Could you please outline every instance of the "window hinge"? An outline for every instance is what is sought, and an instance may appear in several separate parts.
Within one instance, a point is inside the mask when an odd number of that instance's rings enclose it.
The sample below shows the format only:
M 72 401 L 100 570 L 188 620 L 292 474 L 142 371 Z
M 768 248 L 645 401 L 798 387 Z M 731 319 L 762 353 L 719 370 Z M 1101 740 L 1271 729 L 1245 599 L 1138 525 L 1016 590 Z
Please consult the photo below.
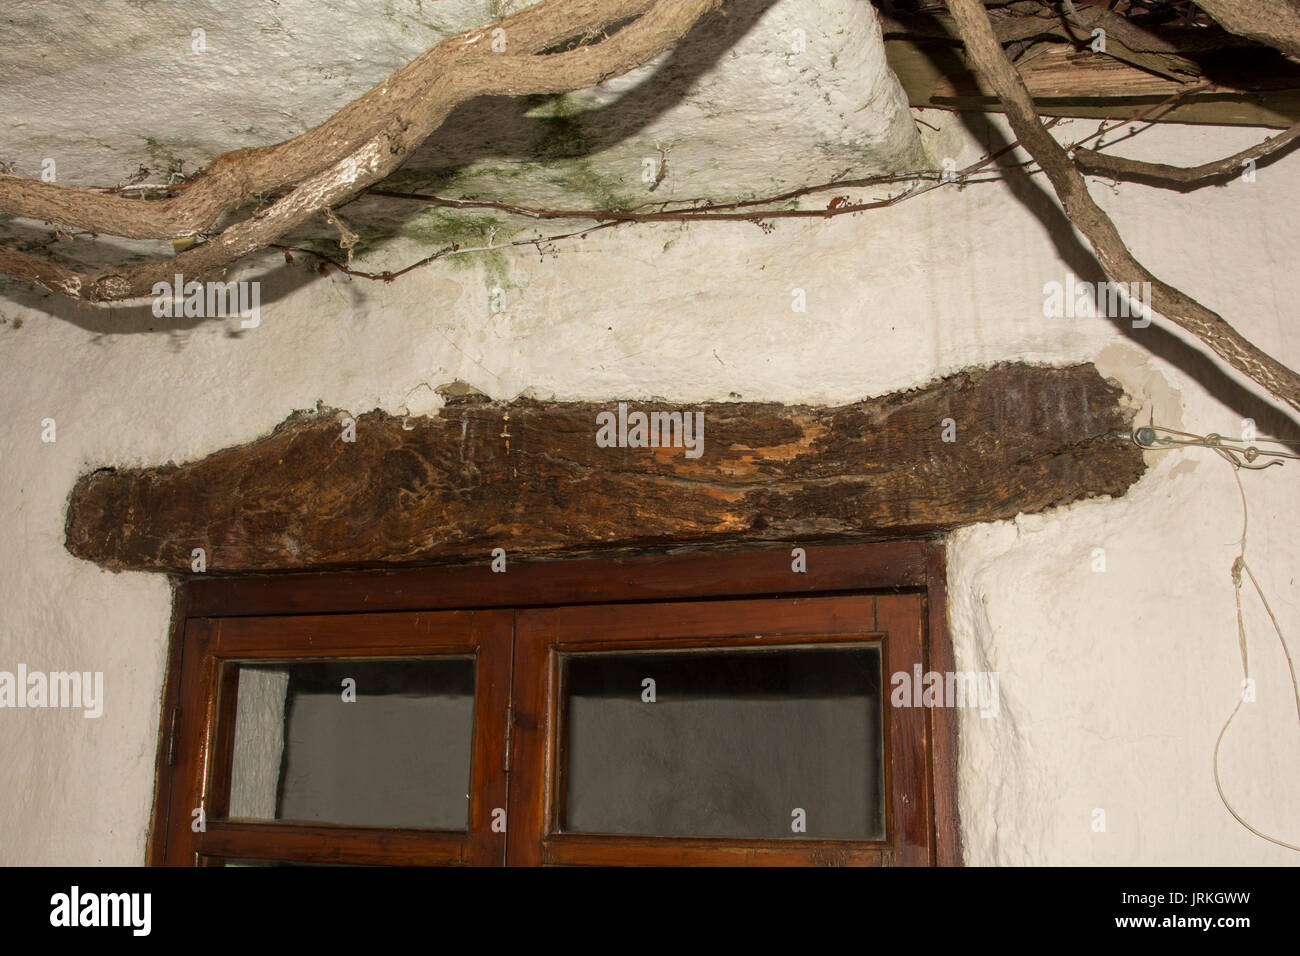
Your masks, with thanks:
M 166 763 L 170 767 L 175 765 L 175 756 L 178 734 L 180 707 L 173 707 L 170 717 L 170 725 L 168 733 L 168 742 Z
M 511 766 L 511 754 L 513 731 L 513 706 L 511 702 L 507 707 L 505 719 L 504 744 L 503 753 L 503 772 L 509 773 Z

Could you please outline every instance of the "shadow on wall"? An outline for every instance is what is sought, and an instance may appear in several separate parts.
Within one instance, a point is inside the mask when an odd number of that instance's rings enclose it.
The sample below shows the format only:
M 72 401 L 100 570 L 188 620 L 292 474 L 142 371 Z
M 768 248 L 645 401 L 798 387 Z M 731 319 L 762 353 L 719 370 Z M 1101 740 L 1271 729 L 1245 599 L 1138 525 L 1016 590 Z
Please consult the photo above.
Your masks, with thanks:
M 705 74 L 754 27 L 776 0 L 727 0 L 725 16 L 716 11 L 706 14 L 687 35 L 672 47 L 664 64 L 650 77 L 611 102 L 573 117 L 575 128 L 568 144 L 577 147 L 571 150 L 550 141 L 554 134 L 551 118 L 532 118 L 525 115 L 553 97 L 481 97 L 457 106 L 445 123 L 410 156 L 406 165 L 448 167 L 448 179 L 473 163 L 491 160 L 515 160 L 588 157 L 635 136 L 678 105 Z
M 1300 432 L 1300 419 L 1280 405 L 1260 397 L 1216 364 L 1207 347 L 1195 347 L 1156 321 L 1144 328 L 1133 328 L 1131 319 L 1111 317 L 1110 321 L 1140 349 L 1182 370 L 1215 398 L 1242 417 L 1254 419 L 1261 434 L 1291 437 Z M 1091 248 L 1080 238 L 1059 203 L 1054 191 L 1040 179 L 1033 178 L 1022 166 L 1000 166 L 1006 185 L 1017 200 L 1045 226 L 1061 258 L 1080 281 L 1093 283 L 1095 289 L 1108 278 Z M 996 152 L 1013 142 L 983 112 L 965 111 L 956 114 L 975 141 L 985 144 L 986 152 Z M 931 58 L 932 65 L 942 70 L 953 84 L 975 84 L 975 75 L 958 64 L 954 58 Z M 1262 168 L 1278 160 L 1290 150 L 1283 150 L 1259 162 Z M 1099 307 L 1096 314 L 1105 316 L 1106 310 Z

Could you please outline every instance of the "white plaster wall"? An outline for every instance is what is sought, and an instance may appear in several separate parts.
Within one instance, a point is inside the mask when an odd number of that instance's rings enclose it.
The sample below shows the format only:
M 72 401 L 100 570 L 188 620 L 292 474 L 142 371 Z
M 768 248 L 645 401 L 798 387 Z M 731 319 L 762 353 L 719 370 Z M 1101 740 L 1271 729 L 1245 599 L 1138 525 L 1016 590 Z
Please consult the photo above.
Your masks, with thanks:
M 1096 359 L 1159 424 L 1236 435 L 1245 405 L 1213 397 L 1222 379 L 1213 362 L 1182 368 L 1145 350 L 1167 337 L 1153 329 L 1126 336 L 1104 319 L 1043 319 L 1041 285 L 1079 267 L 1061 258 L 1059 217 L 1041 220 L 1005 184 L 946 189 L 861 217 L 779 225 L 769 236 L 748 225 L 662 226 L 598 233 L 542 259 L 530 253 L 510 258 L 507 312 L 489 314 L 490 277 L 472 266 L 435 265 L 387 286 L 293 271 L 267 281 L 261 327 L 238 335 L 215 320 L 172 331 L 145 311 L 116 317 L 46 299 L 35 307 L 1 299 L 0 352 L 0 668 L 104 670 L 106 703 L 99 721 L 68 711 L 0 711 L 0 864 L 139 864 L 143 856 L 169 610 L 168 586 L 158 575 L 108 573 L 68 555 L 61 544 L 67 494 L 84 469 L 186 460 L 264 434 L 295 409 L 325 405 L 421 414 L 438 405 L 432 388 L 459 378 L 500 399 L 528 389 L 561 399 L 765 400 L 840 403 L 916 385 L 965 366 L 1015 359 L 1060 364 Z M 1240 504 L 1228 466 L 1207 453 L 1167 451 L 1128 495 L 962 531 L 949 544 L 952 623 L 958 666 L 1000 673 L 1001 717 L 961 720 L 960 800 L 969 863 L 1295 863 L 1298 856 L 1250 836 L 1219 805 L 1209 767 L 1214 738 L 1238 694 L 1240 668 L 1228 571 L 1240 531 Z M 1248 337 L 1293 367 L 1300 365 L 1300 335 L 1293 320 L 1300 156 L 1261 169 L 1257 180 L 1182 196 L 1138 186 L 1094 186 L 1141 258 L 1159 273 L 1225 313 Z M 1300 736 L 1281 653 L 1256 600 L 1248 595 L 1246 624 L 1260 701 L 1243 709 L 1224 746 L 1224 784 L 1239 809 L 1261 829 L 1300 841 Z M 1294 583 L 1298 465 L 1243 475 L 1251 505 L 1250 562 L 1291 639 L 1300 633 Z M 1147 132 L 1120 149 L 1187 164 L 1226 154 L 1264 135 L 1259 131 L 1167 127 Z M 984 147 L 964 138 L 951 118 L 931 113 L 933 157 L 974 158 Z M 807 290 L 808 313 L 791 312 L 791 288 Z M 57 443 L 40 442 L 43 418 L 57 419 Z M 1063 140 L 1093 128 L 1082 120 L 1057 127 Z M 1107 571 L 1091 571 L 1092 548 L 1106 548 Z M 1106 810 L 1107 832 L 1092 832 L 1092 809 Z M 394 249 L 393 264 L 417 251 Z

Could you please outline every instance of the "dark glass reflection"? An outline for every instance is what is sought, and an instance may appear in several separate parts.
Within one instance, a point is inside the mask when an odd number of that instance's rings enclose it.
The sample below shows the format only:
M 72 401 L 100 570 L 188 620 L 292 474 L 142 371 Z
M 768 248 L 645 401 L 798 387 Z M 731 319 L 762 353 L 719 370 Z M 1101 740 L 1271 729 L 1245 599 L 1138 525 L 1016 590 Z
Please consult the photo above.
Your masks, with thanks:
M 569 832 L 702 837 L 883 840 L 882 734 L 880 653 L 877 645 L 832 648 L 806 645 L 763 650 L 585 654 L 564 657 L 563 829 Z
M 357 826 L 398 827 L 463 830 L 467 828 L 474 696 L 474 664 L 471 659 L 445 658 L 436 660 L 309 662 L 240 666 L 230 809 L 230 817 L 320 822 Z

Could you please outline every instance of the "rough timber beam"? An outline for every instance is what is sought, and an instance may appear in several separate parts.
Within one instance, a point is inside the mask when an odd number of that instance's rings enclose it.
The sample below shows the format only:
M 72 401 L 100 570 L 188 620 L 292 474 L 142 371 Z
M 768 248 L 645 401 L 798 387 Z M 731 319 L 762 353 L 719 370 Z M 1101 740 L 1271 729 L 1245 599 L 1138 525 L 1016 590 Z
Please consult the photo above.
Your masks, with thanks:
M 491 402 L 480 396 L 452 397 L 436 417 L 406 420 L 375 410 L 355 419 L 355 441 L 345 441 L 342 411 L 293 416 L 265 438 L 187 464 L 85 474 L 73 488 L 65 527 L 68 551 L 107 568 L 190 573 L 193 549 L 203 548 L 208 574 L 372 567 L 485 559 L 498 546 L 514 556 L 559 556 L 622 548 L 731 547 L 763 543 L 882 539 L 925 535 L 1100 495 L 1122 495 L 1146 468 L 1139 448 L 1114 436 L 1130 426 L 1121 391 L 1087 364 L 1063 369 L 1005 365 L 960 373 L 921 388 L 838 407 L 735 403 L 683 406 L 630 402 L 626 411 L 704 412 L 703 446 L 697 458 L 685 447 L 603 447 L 597 440 L 599 413 L 617 412 L 618 403 Z

